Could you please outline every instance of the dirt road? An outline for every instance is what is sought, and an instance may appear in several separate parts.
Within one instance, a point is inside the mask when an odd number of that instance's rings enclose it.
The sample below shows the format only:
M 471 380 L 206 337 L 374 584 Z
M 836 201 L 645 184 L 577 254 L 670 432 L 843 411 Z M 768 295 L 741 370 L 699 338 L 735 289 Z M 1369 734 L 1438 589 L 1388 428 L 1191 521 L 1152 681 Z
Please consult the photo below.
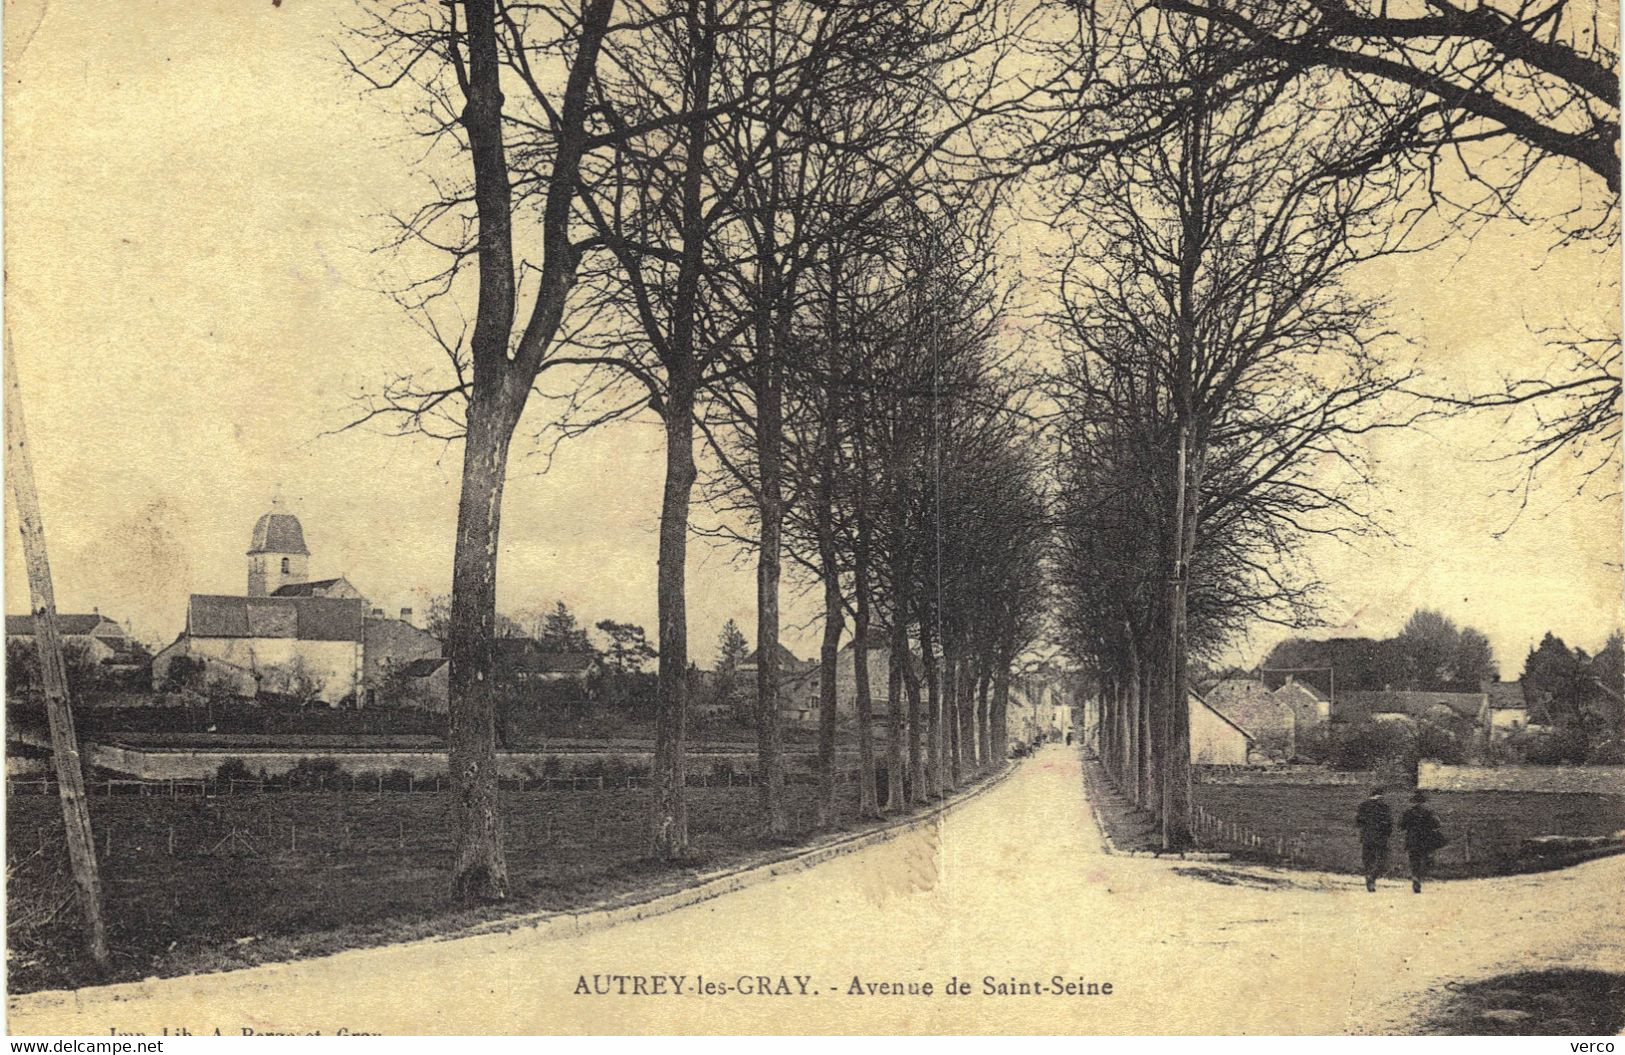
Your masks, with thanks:
M 1551 964 L 1625 971 L 1624 856 L 1542 875 L 1434 884 L 1419 897 L 1395 879 L 1372 896 L 1356 878 L 1106 855 L 1089 815 L 1074 749 L 1053 747 L 1029 761 L 1009 779 L 923 830 L 792 875 L 665 915 L 561 941 L 528 930 L 371 950 L 246 971 L 17 998 L 9 1006 L 9 1030 L 29 1034 L 286 1031 L 414 1033 L 699 1032 L 1311 1033 L 1408 1032 L 1450 981 Z M 946 992 L 953 979 L 968 984 L 966 994 Z

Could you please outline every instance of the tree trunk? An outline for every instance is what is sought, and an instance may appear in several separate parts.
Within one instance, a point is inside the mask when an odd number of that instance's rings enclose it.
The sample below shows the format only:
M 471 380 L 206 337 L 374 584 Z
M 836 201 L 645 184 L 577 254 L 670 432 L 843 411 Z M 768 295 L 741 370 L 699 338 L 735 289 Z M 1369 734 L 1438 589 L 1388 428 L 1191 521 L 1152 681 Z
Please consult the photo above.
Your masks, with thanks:
M 1002 658 L 995 664 L 993 685 L 992 738 L 992 762 L 996 765 L 1002 765 L 1009 755 L 1008 736 L 1008 708 L 1010 663 Z
M 866 467 L 860 435 L 858 448 L 855 513 L 856 525 L 854 551 L 854 633 L 852 647 L 854 667 L 855 710 L 858 727 L 859 759 L 859 814 L 871 818 L 879 814 L 872 721 L 873 707 L 868 662 L 870 623 L 870 591 L 869 542 L 870 527 L 868 523 Z
M 1124 718 L 1125 765 L 1120 786 L 1136 804 L 1144 805 L 1142 776 L 1144 753 L 1140 733 L 1142 727 L 1141 714 L 1143 707 L 1141 668 L 1137 646 L 1132 643 L 1128 646 L 1129 670 L 1128 674 L 1129 692 Z
M 904 805 L 905 768 L 907 764 L 904 741 L 905 731 L 903 684 L 903 665 L 908 662 L 907 637 L 898 613 L 894 612 L 889 630 L 889 648 L 887 689 L 888 695 L 887 790 L 886 811 L 899 811 Z
M 946 761 L 945 782 L 947 790 L 957 790 L 962 779 L 961 760 L 961 720 L 960 663 L 954 650 L 953 633 L 951 629 L 943 634 L 942 651 L 942 665 L 944 682 L 942 692 L 947 757 Z
M 496 758 L 497 706 L 494 678 L 497 555 L 499 548 L 501 508 L 509 446 L 517 415 L 498 400 L 476 397 L 470 402 L 465 443 L 454 560 L 448 647 L 450 688 L 448 759 L 453 807 L 452 823 L 457 835 L 452 881 L 453 897 L 464 902 L 502 900 L 508 896 L 508 879 L 503 848 L 499 777 Z
M 922 710 L 920 673 L 915 667 L 908 649 L 908 637 L 905 626 L 902 636 L 904 647 L 905 662 L 903 666 L 904 688 L 907 695 L 907 746 L 910 798 L 912 803 L 924 803 L 927 799 L 928 778 L 927 773 L 928 746 L 925 740 Z
M 960 647 L 959 674 L 959 737 L 960 773 L 966 777 L 976 771 L 982 760 L 977 739 L 977 664 L 970 651 L 970 641 L 968 637 Z
M 926 693 L 927 739 L 927 785 L 932 795 L 940 797 L 945 790 L 942 691 L 939 667 L 928 620 L 922 613 L 921 624 L 921 643 Z
M 658 663 L 654 758 L 651 776 L 650 854 L 660 860 L 682 859 L 688 852 L 686 797 L 686 722 L 688 687 L 688 665 L 686 603 L 686 558 L 690 503 L 696 472 L 693 448 L 694 390 L 686 378 L 672 378 L 665 407 L 666 471 L 659 537 L 657 600 L 660 639 Z
M 978 763 L 983 769 L 995 758 L 989 696 L 991 677 L 990 665 L 984 662 L 981 667 L 977 682 L 977 723 Z
M 1159 772 L 1155 736 L 1154 716 L 1157 708 L 1157 667 L 1154 651 L 1150 659 L 1140 663 L 1139 726 L 1136 733 L 1140 754 L 1140 780 L 1139 800 L 1141 805 L 1160 816 L 1161 785 L 1158 776 Z
M 820 655 L 819 705 L 819 733 L 817 755 L 818 777 L 817 817 L 821 828 L 833 824 L 837 816 L 836 768 L 837 690 L 837 671 L 839 646 L 843 623 L 838 571 L 826 564 L 824 571 L 824 624 Z M 833 543 L 825 544 L 821 539 L 820 547 L 830 564 L 834 562 Z
M 776 352 L 766 355 L 762 342 L 773 342 L 773 326 L 760 326 L 758 337 L 757 427 L 756 435 L 760 480 L 760 534 L 757 575 L 757 703 L 759 795 L 765 833 L 772 839 L 788 834 L 789 823 L 785 802 L 785 774 L 782 745 L 782 724 L 779 706 L 779 644 L 780 622 L 779 598 L 781 573 L 783 508 L 782 485 L 782 389 Z
M 1189 696 L 1187 616 L 1191 556 L 1194 552 L 1203 458 L 1199 454 L 1192 456 L 1190 431 L 1182 427 L 1179 439 L 1176 540 L 1171 620 L 1170 691 L 1163 769 L 1163 849 L 1181 850 L 1193 845 L 1189 724 Z

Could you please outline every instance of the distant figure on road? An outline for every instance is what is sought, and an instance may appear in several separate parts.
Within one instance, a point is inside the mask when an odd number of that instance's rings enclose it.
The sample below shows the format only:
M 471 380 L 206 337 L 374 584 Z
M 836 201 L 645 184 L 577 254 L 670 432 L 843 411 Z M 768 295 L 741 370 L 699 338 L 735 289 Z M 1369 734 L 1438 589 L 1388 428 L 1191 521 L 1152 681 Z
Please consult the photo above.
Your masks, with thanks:
M 1376 879 L 1385 872 L 1389 853 L 1389 843 L 1393 825 L 1392 812 L 1383 797 L 1384 789 L 1377 786 L 1358 807 L 1355 823 L 1360 832 L 1362 856 L 1362 865 L 1368 891 L 1375 891 Z
M 1410 806 L 1401 817 L 1399 826 L 1405 833 L 1406 850 L 1409 861 L 1413 892 L 1420 893 L 1423 876 L 1430 869 L 1432 854 L 1447 843 L 1437 816 L 1425 805 L 1426 795 L 1418 789 L 1412 796 Z
M 1065 742 L 1066 746 L 1070 746 L 1072 742 L 1072 734 L 1070 730 L 1065 733 Z

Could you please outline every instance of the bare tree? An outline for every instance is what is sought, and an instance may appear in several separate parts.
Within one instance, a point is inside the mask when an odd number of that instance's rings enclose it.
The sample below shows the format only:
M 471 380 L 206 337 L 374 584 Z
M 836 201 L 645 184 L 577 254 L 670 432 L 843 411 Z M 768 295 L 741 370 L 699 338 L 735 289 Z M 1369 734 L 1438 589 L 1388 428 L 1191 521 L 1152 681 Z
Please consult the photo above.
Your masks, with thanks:
M 1192 85 L 1172 131 L 1093 162 L 1066 201 L 1082 224 L 1081 267 L 1067 275 L 1065 331 L 1079 352 L 1061 398 L 1122 419 L 1123 425 L 1104 435 L 1108 474 L 1145 489 L 1155 498 L 1159 574 L 1142 568 L 1140 590 L 1161 584 L 1143 616 L 1096 613 L 1108 625 L 1090 635 L 1103 652 L 1127 650 L 1135 682 L 1131 774 L 1142 798 L 1160 809 L 1165 846 L 1176 849 L 1189 841 L 1188 663 L 1194 574 L 1228 546 L 1231 559 L 1250 559 L 1238 542 L 1274 542 L 1287 529 L 1338 531 L 1337 518 L 1362 516 L 1350 493 L 1364 478 L 1351 438 L 1377 425 L 1369 411 L 1409 378 L 1385 368 L 1375 350 L 1386 337 L 1376 304 L 1349 294 L 1341 279 L 1360 262 L 1397 250 L 1406 231 L 1392 226 L 1399 190 L 1383 134 L 1389 118 L 1305 78 L 1224 73 L 1213 25 L 1148 14 L 1123 24 L 1114 55 L 1132 81 Z M 1204 534 L 1225 544 L 1202 559 Z M 1153 558 L 1141 545 L 1126 551 L 1147 562 Z M 1273 573 L 1255 563 L 1253 571 L 1267 582 Z
M 468 901 L 504 899 L 508 892 L 497 778 L 494 682 L 495 597 L 502 497 L 511 442 L 536 380 L 560 346 L 570 293 L 584 253 L 571 228 L 584 157 L 593 140 L 591 105 L 600 52 L 609 29 L 615 0 L 587 0 L 578 11 L 512 7 L 497 0 L 460 0 L 447 4 L 366 4 L 350 66 L 377 88 L 412 88 L 421 133 L 436 147 L 448 147 L 467 172 L 402 224 L 402 239 L 448 250 L 452 264 L 417 287 L 408 303 L 420 309 L 451 288 L 472 261 L 477 306 L 466 349 L 428 324 L 455 366 L 453 384 L 427 389 L 408 377 L 382 391 L 363 420 L 391 416 L 430 432 L 448 421 L 448 408 L 463 400 L 463 454 L 448 642 L 450 660 L 449 763 L 456 844 L 452 883 L 455 897 Z M 515 238 L 520 219 L 529 220 L 537 248 L 530 254 L 517 252 Z M 504 88 L 516 90 L 540 120 L 516 117 Z M 532 62 L 554 65 L 558 78 L 534 76 Z M 536 176 L 514 178 L 520 157 Z M 534 267 L 533 282 L 520 282 Z M 437 232 L 450 227 L 449 242 Z

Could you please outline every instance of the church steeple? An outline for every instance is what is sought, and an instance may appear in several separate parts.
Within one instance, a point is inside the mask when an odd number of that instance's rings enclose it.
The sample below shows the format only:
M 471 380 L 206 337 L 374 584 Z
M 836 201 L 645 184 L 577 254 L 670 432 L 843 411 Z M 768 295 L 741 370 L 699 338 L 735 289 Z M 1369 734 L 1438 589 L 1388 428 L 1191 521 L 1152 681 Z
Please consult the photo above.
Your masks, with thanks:
M 273 499 L 272 509 L 256 521 L 248 553 L 248 596 L 267 596 L 286 584 L 307 582 L 309 556 L 300 522 L 293 514 L 284 511 L 280 496 Z

